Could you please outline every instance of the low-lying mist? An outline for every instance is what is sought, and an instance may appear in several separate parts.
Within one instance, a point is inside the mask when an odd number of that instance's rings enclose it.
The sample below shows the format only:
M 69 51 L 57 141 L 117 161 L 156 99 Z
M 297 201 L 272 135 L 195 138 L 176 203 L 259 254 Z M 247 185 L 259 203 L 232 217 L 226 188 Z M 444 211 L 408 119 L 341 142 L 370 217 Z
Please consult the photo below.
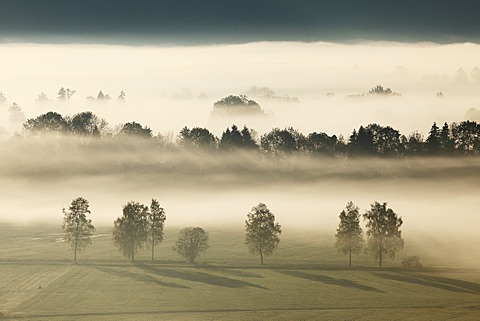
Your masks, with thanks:
M 480 109 L 480 72 L 479 68 L 480 45 L 470 44 L 447 45 L 380 43 L 348 44 L 316 43 L 264 43 L 186 47 L 137 47 L 117 46 L 0 44 L 0 91 L 7 99 L 0 107 L 0 221 L 12 223 L 46 222 L 61 225 L 63 207 L 67 207 L 74 198 L 82 196 L 90 202 L 94 224 L 112 226 L 114 219 L 121 215 L 123 205 L 132 200 L 147 204 L 156 197 L 167 212 L 167 226 L 231 226 L 242 228 L 248 211 L 260 202 L 266 203 L 286 231 L 301 230 L 334 235 L 340 213 L 348 201 L 353 201 L 364 212 L 373 201 L 385 202 L 404 219 L 403 234 L 408 245 L 408 233 L 437 238 L 456 239 L 466 243 L 478 242 L 480 175 L 479 158 L 459 157 L 437 158 L 329 158 L 289 156 L 273 160 L 260 153 L 214 153 L 158 148 L 150 142 L 110 139 L 84 141 L 69 137 L 12 136 L 15 132 L 22 133 L 22 122 L 12 122 L 8 109 L 15 101 L 28 119 L 53 110 L 65 116 L 88 110 L 109 121 L 111 127 L 123 123 L 136 121 L 167 137 L 175 137 L 183 127 L 206 127 L 218 136 L 231 125 L 252 127 L 260 136 L 275 127 L 293 127 L 303 133 L 322 132 L 349 137 L 354 128 L 373 123 L 391 126 L 406 135 L 417 130 L 426 137 L 434 121 L 440 124 L 464 121 L 468 109 Z M 215 118 L 211 116 L 213 103 L 226 96 L 245 94 L 259 103 L 267 116 L 259 119 Z M 377 84 L 401 94 L 393 97 L 363 97 Z M 56 96 L 61 86 L 76 91 L 68 101 L 59 101 Z M 110 96 L 110 100 L 96 101 L 99 91 Z M 125 102 L 116 100 L 122 89 L 126 93 Z M 35 101 L 42 92 L 47 96 L 41 102 Z M 251 90 L 251 86 L 266 87 L 262 90 Z
M 361 124 L 380 123 L 397 128 L 403 132 L 418 130 L 426 134 L 432 122 L 442 123 L 464 120 L 467 109 L 479 107 L 480 70 L 476 68 L 479 64 L 480 46 L 473 44 L 454 44 L 450 45 L 379 43 L 351 44 L 274 42 L 226 45 L 187 47 L 139 47 L 96 45 L 47 45 L 7 44 L 1 45 L 2 72 L 0 76 L 1 91 L 8 101 L 0 109 L 0 126 L 15 131 L 8 123 L 7 107 L 16 101 L 28 118 L 53 110 L 65 115 L 87 110 L 109 120 L 112 126 L 129 121 L 136 121 L 150 126 L 154 132 L 177 132 L 184 126 L 208 127 L 217 134 L 233 123 L 231 119 L 213 120 L 210 116 L 214 102 L 230 94 L 251 93 L 250 97 L 258 102 L 269 117 L 260 121 L 245 120 L 246 125 L 262 133 L 274 127 L 292 126 L 304 132 L 319 131 L 346 135 Z M 389 99 L 344 98 L 349 95 L 366 93 L 378 84 L 403 95 Z M 76 91 L 68 102 L 59 102 L 56 95 L 61 87 Z M 265 87 L 274 92 L 273 96 L 249 90 L 252 86 Z M 94 101 L 100 91 L 112 99 L 101 103 Z M 123 89 L 127 103 L 117 103 L 117 97 Z M 45 94 L 41 103 L 35 102 L 41 93 Z
M 338 221 L 338 215 L 348 201 L 353 201 L 365 211 L 373 201 L 387 202 L 405 221 L 404 230 L 433 234 L 438 232 L 470 234 L 475 235 L 479 221 L 476 212 L 479 207 L 480 165 L 477 158 L 463 157 L 436 158 L 432 157 L 399 159 L 311 157 L 298 155 L 273 158 L 258 152 L 211 152 L 158 148 L 151 141 L 132 139 L 93 139 L 87 142 L 79 137 L 27 136 L 1 143 L 3 157 L 0 161 L 0 194 L 2 198 L 1 221 L 26 223 L 40 221 L 60 224 L 62 217 L 61 209 L 68 206 L 73 198 L 81 196 L 90 200 L 93 220 L 99 224 L 109 225 L 121 214 L 122 206 L 132 199 L 148 205 L 151 198 L 157 198 L 167 212 L 167 223 L 172 226 L 197 225 L 225 225 L 242 227 L 247 212 L 260 202 L 266 203 L 285 228 L 325 231 L 333 235 Z

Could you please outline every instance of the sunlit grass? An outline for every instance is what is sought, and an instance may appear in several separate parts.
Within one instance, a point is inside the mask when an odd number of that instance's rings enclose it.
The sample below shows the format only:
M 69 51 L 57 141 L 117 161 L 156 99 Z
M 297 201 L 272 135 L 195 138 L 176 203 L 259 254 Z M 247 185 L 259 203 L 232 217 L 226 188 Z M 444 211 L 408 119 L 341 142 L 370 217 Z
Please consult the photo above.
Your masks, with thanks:
M 427 267 L 415 270 L 402 269 L 398 260 L 387 262 L 387 268 L 376 269 L 374 260 L 363 254 L 355 258 L 353 268 L 345 267 L 346 259 L 337 253 L 330 236 L 322 234 L 291 232 L 283 234 L 278 251 L 267 258 L 264 266 L 259 266 L 259 258 L 250 255 L 244 245 L 244 233 L 242 229 L 226 228 L 210 228 L 210 249 L 193 265 L 187 264 L 170 249 L 179 229 L 167 229 L 164 242 L 158 249 L 156 263 L 150 263 L 148 248 L 138 255 L 136 264 L 128 263 L 113 246 L 109 227 L 100 227 L 91 247 L 79 257 L 79 265 L 71 264 L 71 252 L 67 244 L 60 242 L 60 228 L 53 226 L 37 226 L 19 227 L 2 225 L 0 251 L 0 311 L 10 319 L 35 320 L 283 320 L 387 319 L 392 320 L 471 319 L 479 311 L 480 275 L 475 269 L 443 268 Z M 412 246 L 399 255 L 418 254 L 418 247 Z

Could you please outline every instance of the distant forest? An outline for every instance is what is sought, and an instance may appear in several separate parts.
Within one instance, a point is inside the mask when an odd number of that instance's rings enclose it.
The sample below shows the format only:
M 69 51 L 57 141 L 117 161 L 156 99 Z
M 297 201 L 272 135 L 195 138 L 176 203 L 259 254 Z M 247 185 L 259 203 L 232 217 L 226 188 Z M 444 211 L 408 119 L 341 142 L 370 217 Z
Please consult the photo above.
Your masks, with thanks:
M 20 137 L 41 137 L 55 135 L 82 138 L 82 145 L 97 139 L 104 141 L 110 140 L 118 142 L 130 139 L 140 139 L 145 142 L 153 142 L 157 148 L 172 150 L 196 150 L 210 153 L 240 151 L 252 151 L 275 157 L 286 155 L 294 156 L 298 155 L 331 157 L 335 158 L 362 157 L 393 158 L 415 156 L 449 156 L 480 155 L 480 124 L 474 121 L 463 121 L 459 123 L 443 124 L 441 128 L 434 122 L 426 138 L 417 131 L 406 135 L 389 126 L 384 126 L 374 123 L 354 129 L 348 138 L 335 135 L 329 135 L 323 132 L 313 132 L 306 135 L 291 127 L 282 129 L 276 128 L 260 136 L 253 130 L 245 126 L 241 128 L 234 125 L 224 130 L 220 137 L 216 137 L 209 129 L 197 127 L 191 128 L 184 127 L 178 134 L 154 134 L 149 127 L 135 122 L 130 122 L 119 125 L 112 129 L 105 120 L 98 117 L 91 112 L 84 112 L 65 117 L 55 112 L 49 112 L 27 120 L 23 124 L 24 131 Z

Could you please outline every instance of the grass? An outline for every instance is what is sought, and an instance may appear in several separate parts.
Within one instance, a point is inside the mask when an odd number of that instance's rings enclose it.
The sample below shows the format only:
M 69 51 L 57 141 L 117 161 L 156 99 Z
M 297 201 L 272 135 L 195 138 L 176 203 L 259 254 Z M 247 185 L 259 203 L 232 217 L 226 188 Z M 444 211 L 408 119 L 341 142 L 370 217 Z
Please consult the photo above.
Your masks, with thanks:
M 260 266 L 257 258 L 250 255 L 243 244 L 244 231 L 233 229 L 210 229 L 210 248 L 195 265 L 184 264 L 171 249 L 178 230 L 167 230 L 165 240 L 159 249 L 156 263 L 149 262 L 149 249 L 139 253 L 136 264 L 128 263 L 111 244 L 110 228 L 100 228 L 87 252 L 79 256 L 79 265 L 71 264 L 71 253 L 67 244 L 60 242 L 59 228 L 52 226 L 0 226 L 0 318 L 13 320 L 281 320 L 474 320 L 480 312 L 480 274 L 477 269 L 453 268 L 425 268 L 414 270 L 406 270 L 399 267 L 400 259 L 388 262 L 384 269 L 375 268 L 375 262 L 363 255 L 355 259 L 359 267 L 345 268 L 345 259 L 333 249 L 331 237 L 295 233 L 283 235 L 278 251 L 266 259 L 266 265 Z

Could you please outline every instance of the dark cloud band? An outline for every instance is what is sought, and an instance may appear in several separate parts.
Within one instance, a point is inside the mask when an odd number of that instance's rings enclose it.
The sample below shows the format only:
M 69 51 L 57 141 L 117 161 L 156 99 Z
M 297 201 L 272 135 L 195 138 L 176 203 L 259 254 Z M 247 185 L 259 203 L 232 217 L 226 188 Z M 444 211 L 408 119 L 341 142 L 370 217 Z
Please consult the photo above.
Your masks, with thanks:
M 6 41 L 67 42 L 136 43 L 232 43 L 267 40 L 323 41 L 353 41 L 365 39 L 374 40 L 451 42 L 480 41 L 480 21 L 478 17 L 480 2 L 476 0 L 443 1 L 429 0 L 382 1 L 376 0 L 290 0 L 138 0 L 134 1 L 110 0 L 1 0 L 0 5 L 0 40 Z

